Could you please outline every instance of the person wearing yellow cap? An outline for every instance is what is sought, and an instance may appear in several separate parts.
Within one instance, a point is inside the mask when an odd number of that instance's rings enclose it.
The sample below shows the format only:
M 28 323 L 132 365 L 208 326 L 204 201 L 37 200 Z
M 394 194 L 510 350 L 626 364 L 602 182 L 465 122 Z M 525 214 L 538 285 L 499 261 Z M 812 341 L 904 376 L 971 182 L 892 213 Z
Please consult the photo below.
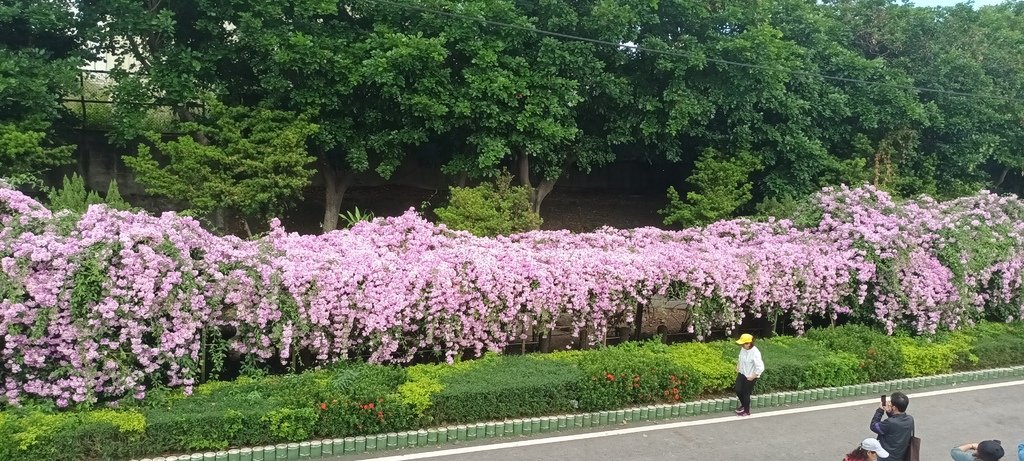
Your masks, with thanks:
M 741 348 L 739 354 L 737 366 L 737 376 L 735 386 L 735 391 L 740 402 L 740 406 L 736 409 L 736 414 L 740 416 L 749 416 L 750 412 L 750 399 L 753 388 L 757 380 L 763 372 L 765 368 L 760 352 L 754 344 L 754 339 L 752 335 L 748 334 L 742 334 L 736 342 Z

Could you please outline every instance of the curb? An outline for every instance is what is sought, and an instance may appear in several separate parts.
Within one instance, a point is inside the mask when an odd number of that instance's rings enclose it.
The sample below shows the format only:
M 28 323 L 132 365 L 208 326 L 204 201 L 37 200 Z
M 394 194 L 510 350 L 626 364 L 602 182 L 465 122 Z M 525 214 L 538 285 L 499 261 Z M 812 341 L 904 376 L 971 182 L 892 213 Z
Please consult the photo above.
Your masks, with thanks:
M 402 432 L 234 449 L 222 451 L 139 459 L 138 461 L 287 461 L 320 459 L 325 457 L 371 453 L 396 449 L 435 446 L 456 442 L 505 437 L 552 433 L 567 430 L 617 425 L 630 422 L 657 421 L 706 415 L 730 411 L 739 403 L 735 397 L 670 404 L 651 405 L 621 410 L 506 420 L 406 431 Z M 1005 368 L 971 371 L 854 385 L 754 395 L 751 404 L 755 409 L 857 396 L 874 395 L 896 391 L 1007 378 L 1024 377 L 1024 365 Z

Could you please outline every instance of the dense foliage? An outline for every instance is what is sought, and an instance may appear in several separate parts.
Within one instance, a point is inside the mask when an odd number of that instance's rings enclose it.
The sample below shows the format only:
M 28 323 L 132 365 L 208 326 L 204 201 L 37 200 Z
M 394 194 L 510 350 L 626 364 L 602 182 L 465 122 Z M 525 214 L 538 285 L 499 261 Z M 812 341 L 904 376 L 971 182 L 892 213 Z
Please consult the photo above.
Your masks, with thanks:
M 112 209 L 121 210 L 128 210 L 132 208 L 121 196 L 115 180 L 111 180 L 105 195 L 101 197 L 96 192 L 87 190 L 84 179 L 76 174 L 64 177 L 61 188 L 53 188 L 47 191 L 49 208 L 53 210 L 67 210 L 77 213 L 84 213 L 90 205 L 103 204 Z
M 421 352 L 449 358 L 501 349 L 532 331 L 547 331 L 560 318 L 598 342 L 609 328 L 630 323 L 636 304 L 647 304 L 654 295 L 668 295 L 689 307 L 694 331 L 701 336 L 711 328 L 733 328 L 749 317 L 784 318 L 799 331 L 814 319 L 840 319 L 921 333 L 955 328 L 985 318 L 1002 321 L 1020 318 L 1024 259 L 1024 202 L 987 193 L 940 203 L 926 197 L 901 204 L 874 187 L 822 191 L 801 227 L 790 221 L 724 221 L 683 231 L 605 229 L 591 234 L 537 231 L 498 238 L 481 238 L 433 225 L 415 214 L 358 223 L 350 229 L 317 236 L 290 234 L 275 223 L 268 235 L 252 240 L 214 236 L 195 221 L 170 213 L 157 217 L 94 206 L 80 216 L 66 211 L 55 213 L 16 191 L 0 188 L 0 329 L 3 333 L 2 369 L 7 402 L 31 395 L 52 399 L 61 407 L 129 394 L 143 395 L 152 385 L 191 386 L 222 367 L 226 354 L 241 354 L 250 368 L 282 363 L 294 369 L 364 356 L 372 362 L 407 362 Z
M 166 170 L 194 185 L 210 177 L 268 185 L 261 198 L 240 206 L 258 208 L 294 194 L 316 168 L 324 186 L 324 230 L 335 229 L 346 191 L 359 174 L 387 178 L 414 152 L 417 163 L 459 178 L 492 178 L 505 168 L 515 171 L 536 212 L 561 177 L 616 162 L 646 161 L 654 169 L 673 168 L 680 176 L 666 216 L 671 222 L 700 223 L 754 210 L 756 204 L 800 200 L 823 187 L 868 182 L 901 196 L 930 195 L 949 198 L 987 188 L 1019 192 L 1022 185 L 1024 77 L 1024 1 L 1009 0 L 998 6 L 926 8 L 895 1 L 728 0 L 723 2 L 553 1 L 542 4 L 504 0 L 357 1 L 344 4 L 331 0 L 177 3 L 158 0 L 11 0 L 0 13 L 0 154 L 1 176 L 36 170 L 68 160 L 50 131 L 84 50 L 102 54 L 118 64 L 111 75 L 111 136 L 130 148 L 154 136 L 146 121 L 156 103 L 181 123 L 168 129 L 194 138 L 187 150 L 203 155 L 221 151 L 201 127 L 219 127 L 218 112 L 200 109 L 211 100 L 245 114 L 267 110 L 302 118 L 317 126 L 303 156 L 318 162 L 296 168 L 293 149 L 263 149 L 252 153 L 289 168 L 250 168 L 241 176 L 232 162 L 203 161 L 197 170 L 195 155 L 167 157 Z M 263 134 L 290 138 L 298 132 L 283 124 L 262 124 Z M 158 177 L 145 183 L 153 194 L 181 196 Z M 141 177 L 155 173 L 146 157 L 133 164 Z M 529 29 L 576 35 L 606 44 L 550 36 Z M 239 207 L 240 198 L 224 195 L 223 208 Z
M 0 458 L 12 461 L 44 459 L 62 460 L 123 459 L 169 453 L 220 450 L 235 446 L 258 446 L 318 438 L 338 438 L 515 418 L 618 409 L 625 405 L 686 402 L 698 397 L 716 397 L 731 394 L 738 348 L 731 340 L 704 343 L 663 344 L 659 342 L 631 343 L 600 349 L 525 356 L 488 355 L 481 359 L 450 364 L 425 364 L 406 367 L 346 363 L 296 375 L 240 378 L 232 382 L 213 382 L 197 386 L 191 397 L 172 390 L 153 390 L 143 402 L 127 398 L 102 408 L 59 411 L 42 404 L 0 410 Z M 1021 348 L 991 348 L 997 342 L 1008 345 L 1024 343 L 1024 324 L 983 323 L 957 333 L 919 341 L 913 350 L 899 347 L 912 340 L 854 326 L 811 330 L 810 338 L 859 337 L 865 342 L 896 350 L 898 355 L 879 358 L 866 349 L 854 353 L 834 350 L 829 343 L 787 336 L 757 341 L 768 366 L 755 392 L 842 386 L 867 382 L 862 365 L 869 361 L 892 372 L 880 381 L 924 374 L 925 369 L 904 371 L 903 365 L 923 356 L 931 372 L 1024 364 Z
M 474 187 L 451 187 L 449 204 L 434 210 L 439 222 L 454 230 L 464 230 L 481 237 L 490 237 L 525 232 L 538 229 L 542 221 L 539 215 L 531 209 L 530 190 L 522 186 L 511 186 L 512 177 L 506 175 L 502 175 L 492 183 L 484 183 Z
M 188 204 L 190 212 L 208 215 L 220 209 L 226 209 L 240 213 L 248 228 L 248 220 L 253 219 L 262 224 L 283 213 L 285 208 L 296 200 L 315 172 L 311 166 L 315 160 L 306 150 L 307 140 L 318 128 L 301 117 L 296 118 L 291 113 L 261 109 L 251 110 L 214 105 L 211 109 L 212 127 L 193 122 L 182 126 L 195 136 L 183 135 L 173 140 L 163 140 L 158 134 L 150 134 L 149 145 L 140 145 L 137 155 L 124 158 L 125 163 L 135 170 L 137 180 L 151 193 L 169 197 Z M 168 158 L 168 165 L 162 165 L 154 156 L 154 150 Z M 217 222 L 217 227 L 223 229 L 225 222 Z
M 67 8 L 73 2 L 62 0 L 5 0 L 0 6 L 0 178 L 5 178 L 10 182 L 35 182 L 45 169 L 71 162 L 73 148 L 58 136 L 54 129 L 54 123 L 67 115 L 60 102 L 61 96 L 76 86 L 77 69 L 85 62 L 81 39 L 76 34 L 74 21 Z

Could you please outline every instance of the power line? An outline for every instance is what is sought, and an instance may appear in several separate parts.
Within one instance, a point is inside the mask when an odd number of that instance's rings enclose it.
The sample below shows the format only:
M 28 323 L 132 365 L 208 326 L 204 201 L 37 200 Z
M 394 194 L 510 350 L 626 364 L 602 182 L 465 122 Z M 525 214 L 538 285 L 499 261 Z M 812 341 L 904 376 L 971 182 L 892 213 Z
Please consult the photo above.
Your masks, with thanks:
M 642 52 L 679 57 L 692 57 L 693 53 L 687 54 L 682 52 L 670 50 L 661 50 L 635 45 L 619 43 L 546 30 L 445 11 L 422 6 L 388 0 L 369 0 L 373 2 L 457 19 L 474 21 L 494 26 L 520 30 L 532 33 L 576 41 L 586 42 L 618 48 L 626 48 Z M 1017 99 L 1008 97 L 913 86 L 843 77 L 758 64 L 748 63 L 717 58 L 703 57 L 705 61 L 726 65 L 765 70 L 785 72 L 794 75 L 813 77 L 843 82 L 879 86 L 915 91 L 983 99 L 995 99 L 1014 102 L 1022 102 Z

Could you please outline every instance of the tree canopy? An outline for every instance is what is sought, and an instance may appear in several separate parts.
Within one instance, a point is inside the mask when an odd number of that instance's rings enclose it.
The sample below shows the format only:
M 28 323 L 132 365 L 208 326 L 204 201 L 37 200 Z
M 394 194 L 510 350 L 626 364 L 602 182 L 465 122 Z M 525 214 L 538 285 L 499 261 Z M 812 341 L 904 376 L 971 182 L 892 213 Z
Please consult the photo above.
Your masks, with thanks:
M 73 90 L 77 82 L 77 70 L 84 62 L 84 51 L 75 29 L 75 20 L 70 11 L 72 0 L 3 0 L 0 4 L 0 177 L 19 182 L 33 178 L 41 171 L 70 161 L 72 149 L 59 139 L 54 130 L 54 122 L 67 115 L 60 102 L 61 96 Z
M 625 160 L 640 160 L 656 167 L 679 165 L 680 177 L 668 210 L 685 211 L 672 221 L 688 224 L 798 200 L 827 185 L 871 183 L 897 194 L 951 197 L 990 187 L 1020 193 L 1024 174 L 1024 1 L 1010 0 L 996 6 L 927 8 L 888 0 L 770 0 L 674 1 L 600 0 L 528 2 L 513 0 L 322 0 L 165 2 L 158 0 L 4 0 L 0 23 L 10 25 L 0 37 L 0 156 L 6 155 L 4 175 L 67 158 L 45 149 L 53 145 L 50 124 L 60 114 L 57 100 L 86 51 L 117 56 L 113 137 L 127 146 L 154 144 L 138 122 L 151 102 L 171 106 L 193 151 L 219 148 L 204 127 L 217 127 L 224 112 L 200 109 L 209 100 L 239 114 L 267 114 L 309 122 L 302 158 L 315 161 L 299 168 L 294 147 L 266 145 L 247 153 L 251 161 L 295 167 L 278 169 L 223 163 L 209 175 L 286 188 L 245 203 L 215 193 L 202 208 L 233 207 L 275 214 L 315 172 L 324 186 L 324 230 L 335 229 L 345 192 L 357 174 L 388 177 L 426 142 L 444 148 L 440 165 L 455 184 L 492 178 L 509 169 L 529 191 L 534 213 L 562 176 Z M 198 173 L 178 154 L 159 161 L 180 164 L 156 166 L 143 148 L 141 160 L 131 161 L 141 182 L 160 194 L 158 171 L 179 171 L 176 181 Z M 260 139 L 293 139 L 295 125 L 262 123 Z M 238 142 L 254 142 L 244 130 L 235 136 Z

